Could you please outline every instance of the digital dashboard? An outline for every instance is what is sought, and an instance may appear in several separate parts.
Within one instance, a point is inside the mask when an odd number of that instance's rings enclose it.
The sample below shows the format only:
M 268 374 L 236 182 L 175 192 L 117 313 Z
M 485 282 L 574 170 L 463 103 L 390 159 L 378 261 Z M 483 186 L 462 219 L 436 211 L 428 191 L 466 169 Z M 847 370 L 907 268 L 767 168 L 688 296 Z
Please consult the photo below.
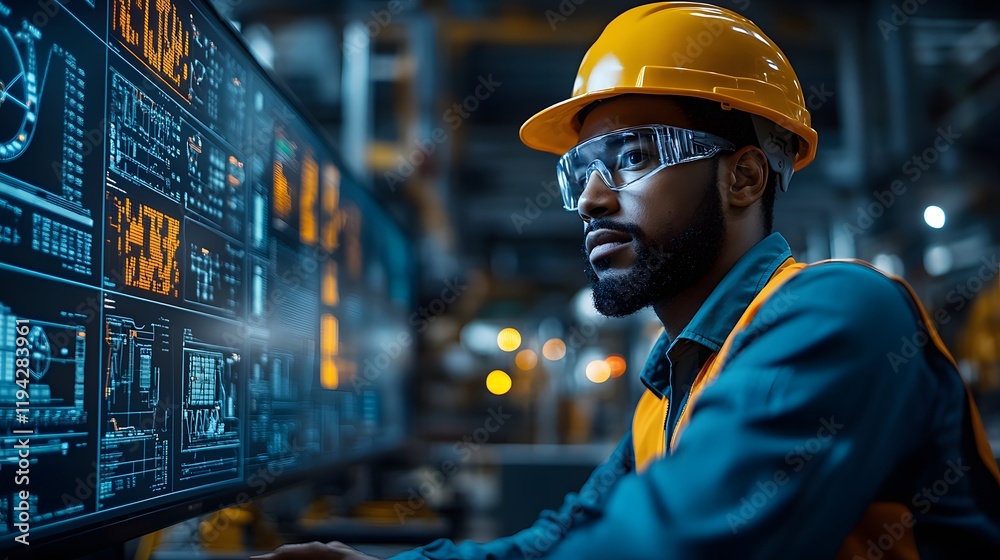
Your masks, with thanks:
M 360 458 L 399 442 L 405 431 L 404 385 L 414 349 L 386 353 L 380 343 L 410 329 L 405 319 L 412 302 L 413 250 L 401 227 L 356 183 L 343 173 L 327 141 L 213 9 L 192 0 L 0 0 L 0 422 L 0 552 L 18 553 L 73 536 L 121 525 L 124 534 L 169 522 L 263 492 L 260 475 L 311 473 Z

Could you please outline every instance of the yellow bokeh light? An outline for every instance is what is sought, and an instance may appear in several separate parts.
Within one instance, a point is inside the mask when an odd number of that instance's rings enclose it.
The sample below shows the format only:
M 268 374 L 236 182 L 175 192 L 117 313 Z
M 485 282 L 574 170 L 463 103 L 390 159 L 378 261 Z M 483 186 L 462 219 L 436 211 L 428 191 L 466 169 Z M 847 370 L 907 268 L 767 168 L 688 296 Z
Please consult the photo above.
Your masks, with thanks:
M 554 361 L 561 359 L 566 355 L 566 348 L 565 343 L 560 339 L 554 338 L 548 340 L 543 344 L 542 353 L 546 359 Z
M 611 375 L 611 369 L 605 360 L 593 360 L 586 367 L 586 375 L 589 380 L 595 383 L 602 383 L 608 380 Z
M 529 370 L 535 367 L 538 360 L 537 355 L 532 349 L 526 349 L 519 351 L 515 358 L 515 363 L 520 370 Z
M 626 361 L 622 356 L 616 355 L 611 355 L 606 358 L 605 361 L 608 365 L 610 369 L 610 374 L 612 378 L 617 378 L 624 374 L 626 367 Z
M 501 330 L 497 338 L 497 344 L 501 350 L 509 352 L 516 350 L 521 344 L 521 335 L 516 329 L 507 327 Z
M 512 381 L 510 376 L 505 372 L 501 370 L 494 370 L 488 374 L 486 381 L 487 389 L 493 394 L 498 395 L 502 395 L 508 392 L 512 386 Z
M 340 373 L 335 359 L 331 357 L 324 357 L 321 362 L 320 376 L 321 386 L 325 389 L 335 390 L 339 387 L 340 381 Z
M 321 337 L 320 342 L 321 364 L 320 377 L 321 385 L 326 389 L 337 389 L 340 381 L 339 373 L 335 358 L 339 353 L 339 324 L 337 318 L 331 314 L 324 314 L 321 318 Z

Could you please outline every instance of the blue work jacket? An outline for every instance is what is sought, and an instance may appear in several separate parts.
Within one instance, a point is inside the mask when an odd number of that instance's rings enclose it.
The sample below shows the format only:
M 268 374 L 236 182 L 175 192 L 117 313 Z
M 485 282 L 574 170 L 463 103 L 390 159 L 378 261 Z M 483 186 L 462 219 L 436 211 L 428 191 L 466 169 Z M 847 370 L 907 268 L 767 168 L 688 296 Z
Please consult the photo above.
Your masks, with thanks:
M 512 536 L 485 543 L 439 540 L 392 559 L 492 559 L 727 558 L 756 559 L 841 558 L 879 560 L 894 558 L 1000 558 L 1000 486 L 993 457 L 984 457 L 984 443 L 971 428 L 979 419 L 954 364 L 931 343 L 918 306 L 905 287 L 872 269 L 852 263 L 827 263 L 803 268 L 759 308 L 748 326 L 734 338 L 721 375 L 701 393 L 677 448 L 637 472 L 631 431 L 624 436 L 610 458 L 595 470 L 580 491 L 568 494 L 559 510 L 544 511 L 532 526 Z M 684 404 L 684 395 L 673 396 L 680 376 L 670 355 L 694 348 L 703 359 L 718 352 L 747 308 L 791 252 L 784 238 L 776 232 L 759 242 L 738 261 L 675 340 L 659 338 L 640 376 L 648 391 Z M 866 542 L 853 543 L 855 554 L 844 556 L 845 543 L 863 515 L 875 502 L 902 505 L 898 521 L 890 520 Z M 931 320 L 950 320 L 949 310 L 937 311 Z M 677 417 L 665 418 L 668 439 Z

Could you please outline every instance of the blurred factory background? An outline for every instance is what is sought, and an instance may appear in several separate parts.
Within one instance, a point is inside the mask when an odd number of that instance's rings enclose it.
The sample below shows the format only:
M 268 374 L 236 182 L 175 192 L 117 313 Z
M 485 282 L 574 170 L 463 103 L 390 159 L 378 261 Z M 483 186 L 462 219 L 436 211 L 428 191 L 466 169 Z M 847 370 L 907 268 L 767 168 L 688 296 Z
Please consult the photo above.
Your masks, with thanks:
M 528 150 L 518 139 L 518 127 L 535 112 L 568 96 L 583 52 L 615 15 L 642 2 L 581 0 L 412 0 L 331 2 L 319 0 L 216 0 L 217 9 L 236 24 L 256 56 L 289 86 L 330 135 L 347 166 L 410 232 L 420 249 L 420 303 L 410 320 L 419 335 L 419 359 L 412 385 L 411 451 L 431 465 L 427 481 L 449 457 L 459 466 L 436 488 L 419 496 L 442 509 L 460 502 L 465 511 L 485 512 L 482 525 L 466 526 L 464 534 L 486 538 L 513 531 L 532 519 L 540 502 L 555 507 L 565 488 L 577 485 L 626 430 L 640 388 L 637 375 L 661 326 L 651 312 L 609 321 L 593 311 L 583 270 L 580 217 L 562 209 L 554 181 L 555 156 Z M 775 229 L 785 235 L 799 261 L 855 256 L 906 278 L 929 308 L 974 390 L 995 449 L 1000 453 L 1000 193 L 1000 141 L 1000 7 L 995 3 L 924 0 L 849 2 L 734 0 L 715 2 L 752 18 L 783 50 L 799 74 L 820 140 L 817 157 L 776 200 Z

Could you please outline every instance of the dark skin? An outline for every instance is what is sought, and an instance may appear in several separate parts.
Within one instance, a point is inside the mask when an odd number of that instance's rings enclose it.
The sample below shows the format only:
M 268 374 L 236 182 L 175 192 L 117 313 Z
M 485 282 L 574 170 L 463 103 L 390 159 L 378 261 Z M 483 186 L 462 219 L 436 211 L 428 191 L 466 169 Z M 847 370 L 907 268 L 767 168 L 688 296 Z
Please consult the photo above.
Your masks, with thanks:
M 715 184 L 721 195 L 727 230 L 721 253 L 707 274 L 673 297 L 653 303 L 652 307 L 671 339 L 681 332 L 723 277 L 750 248 L 762 239 L 763 213 L 761 199 L 766 186 L 768 167 L 766 156 L 759 147 L 746 146 L 736 151 L 720 154 Z M 579 213 L 586 225 L 591 219 L 604 218 L 638 225 L 651 243 L 663 243 L 687 228 L 691 211 L 704 195 L 705 177 L 711 173 L 711 161 L 701 160 L 668 167 L 617 192 L 609 189 L 598 175 L 593 175 L 579 201 Z M 627 95 L 613 98 L 600 104 L 589 113 L 581 125 L 580 142 L 617 129 L 654 123 L 694 129 L 693 125 L 668 96 Z M 598 272 L 599 276 L 624 273 L 634 263 L 635 251 L 627 249 L 613 254 L 610 268 Z
M 768 164 L 764 152 L 757 147 L 747 146 L 736 151 L 720 155 L 716 174 L 712 177 L 712 163 L 706 159 L 668 167 L 616 192 L 608 188 L 595 173 L 579 200 L 579 213 L 586 226 L 593 219 L 602 218 L 638 225 L 648 243 L 664 244 L 690 226 L 692 210 L 702 201 L 707 187 L 719 189 L 726 226 L 721 252 L 706 274 L 672 297 L 651 304 L 671 339 L 680 333 L 729 270 L 749 249 L 763 238 L 763 213 L 761 199 L 767 182 Z M 627 95 L 606 100 L 589 113 L 582 124 L 580 142 L 622 128 L 655 123 L 694 129 L 693 125 L 669 97 L 657 96 Z M 325 543 L 316 542 L 283 546 L 270 553 L 251 558 L 255 560 L 379 560 L 339 542 Z M 610 267 L 597 271 L 598 276 L 624 274 L 635 264 L 634 247 L 626 247 L 610 256 Z

